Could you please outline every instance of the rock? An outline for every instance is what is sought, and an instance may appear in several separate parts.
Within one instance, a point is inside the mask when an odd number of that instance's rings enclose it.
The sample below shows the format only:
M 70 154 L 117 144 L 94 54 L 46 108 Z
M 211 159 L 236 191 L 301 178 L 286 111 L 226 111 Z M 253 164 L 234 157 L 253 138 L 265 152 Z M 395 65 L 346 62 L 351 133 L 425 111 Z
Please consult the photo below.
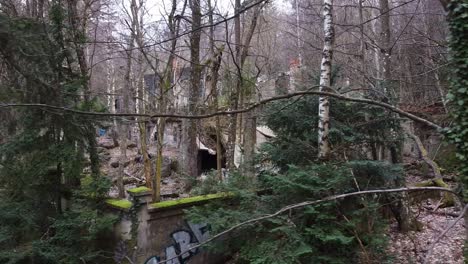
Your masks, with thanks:
M 137 144 L 133 142 L 131 142 L 127 144 L 127 148 L 130 149 L 138 147 L 137 146 Z
M 137 179 L 133 177 L 129 177 L 125 176 L 123 178 L 124 185 L 135 184 L 141 183 L 141 180 Z
M 179 163 L 177 159 L 173 159 L 175 160 L 171 160 L 171 164 L 170 166 L 172 171 L 177 172 L 179 171 Z
M 106 148 L 102 147 L 97 147 L 96 149 L 99 155 L 100 154 L 109 154 Z
M 115 160 L 111 160 L 110 165 L 110 166 L 114 168 L 118 168 L 120 165 L 120 161 L 117 159 L 113 159 Z M 130 163 L 132 161 L 128 160 L 124 162 L 123 165 L 125 167 L 127 167 Z
M 162 166 L 161 176 L 164 178 L 168 177 L 170 176 L 172 171 L 173 171 L 173 163 L 172 159 L 171 159 L 167 157 L 163 157 Z
M 138 155 L 134 158 L 134 162 L 138 163 L 142 163 L 144 160 L 142 155 Z
M 99 158 L 101 162 L 108 162 L 111 158 L 111 156 L 109 155 L 99 155 Z
M 114 168 L 118 168 L 119 166 L 119 161 L 117 160 L 112 161 L 110 162 L 110 166 Z
M 99 140 L 98 142 L 98 146 L 105 149 L 112 149 L 116 147 L 116 146 L 112 140 L 108 140 L 104 139 L 103 140 Z
M 98 152 L 99 158 L 101 162 L 107 162 L 111 159 L 111 155 L 106 149 L 102 148 L 98 148 Z

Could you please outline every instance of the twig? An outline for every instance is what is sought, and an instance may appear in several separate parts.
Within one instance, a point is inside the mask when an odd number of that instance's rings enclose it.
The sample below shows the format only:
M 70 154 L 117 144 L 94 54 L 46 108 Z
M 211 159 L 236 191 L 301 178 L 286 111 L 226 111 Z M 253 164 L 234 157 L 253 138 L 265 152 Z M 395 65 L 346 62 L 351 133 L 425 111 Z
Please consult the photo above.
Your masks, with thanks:
M 124 257 L 129 261 L 130 264 L 135 264 L 135 262 L 134 262 L 127 256 Z

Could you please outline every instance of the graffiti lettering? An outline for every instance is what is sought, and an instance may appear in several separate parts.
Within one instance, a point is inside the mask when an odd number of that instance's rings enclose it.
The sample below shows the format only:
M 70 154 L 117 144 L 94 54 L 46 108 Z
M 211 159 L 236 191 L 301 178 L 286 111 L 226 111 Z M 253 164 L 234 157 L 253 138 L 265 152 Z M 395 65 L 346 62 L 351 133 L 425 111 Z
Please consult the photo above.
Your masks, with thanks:
M 209 238 L 208 225 L 206 224 L 196 224 L 189 222 L 187 222 L 188 225 L 192 231 L 196 238 L 199 243 L 203 242 Z
M 182 230 L 176 232 L 172 234 L 172 237 L 175 242 L 178 246 L 179 252 L 183 252 L 188 251 L 189 248 L 197 244 L 198 243 L 191 243 L 192 237 L 190 233 L 186 231 Z M 196 253 L 196 249 L 185 253 L 180 258 L 185 259 L 190 257 L 192 253 Z
M 177 254 L 174 246 L 170 246 L 165 249 L 166 259 L 168 259 L 167 264 L 181 264 L 181 262 L 177 256 Z
M 175 244 L 169 246 L 165 248 L 165 256 L 169 261 L 166 263 L 171 264 L 183 264 L 187 261 L 194 255 L 199 251 L 195 249 L 188 251 L 188 249 L 204 241 L 209 238 L 208 225 L 206 224 L 197 224 L 186 222 L 190 230 L 178 230 L 174 232 L 171 236 Z M 158 264 L 161 258 L 157 256 L 153 256 L 144 262 L 147 264 Z M 181 253 L 186 252 L 178 257 L 176 256 Z
M 156 256 L 154 256 L 150 258 L 144 263 L 147 264 L 158 264 L 159 262 L 159 258 Z

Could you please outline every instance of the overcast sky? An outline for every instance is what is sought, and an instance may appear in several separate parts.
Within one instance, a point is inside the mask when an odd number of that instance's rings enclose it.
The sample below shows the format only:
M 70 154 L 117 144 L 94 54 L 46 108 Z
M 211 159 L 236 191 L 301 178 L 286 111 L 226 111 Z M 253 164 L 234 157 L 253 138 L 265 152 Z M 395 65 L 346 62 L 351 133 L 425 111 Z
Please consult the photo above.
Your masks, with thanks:
M 157 17 L 161 17 L 161 14 L 164 13 L 164 7 L 167 11 L 170 9 L 172 0 L 147 0 L 147 6 L 150 13 Z M 234 0 L 212 0 L 212 3 L 215 4 L 222 14 L 227 14 L 232 15 L 234 12 Z M 276 6 L 278 10 L 286 12 L 292 8 L 288 0 L 272 0 L 271 2 Z

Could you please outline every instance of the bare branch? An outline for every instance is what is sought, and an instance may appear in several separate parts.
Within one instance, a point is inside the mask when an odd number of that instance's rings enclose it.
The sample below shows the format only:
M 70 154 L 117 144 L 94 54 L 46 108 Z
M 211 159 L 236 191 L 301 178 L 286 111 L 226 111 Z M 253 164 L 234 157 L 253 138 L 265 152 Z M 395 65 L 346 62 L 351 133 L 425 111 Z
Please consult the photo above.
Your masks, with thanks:
M 414 121 L 422 123 L 437 130 L 441 130 L 442 127 L 428 120 L 402 110 L 398 108 L 386 103 L 363 98 L 353 98 L 345 96 L 332 92 L 320 92 L 314 89 L 320 87 L 317 85 L 306 91 L 301 91 L 273 97 L 259 101 L 243 109 L 218 111 L 211 113 L 195 115 L 160 113 L 147 114 L 129 113 L 107 113 L 91 112 L 72 109 L 64 107 L 42 104 L 12 103 L 0 103 L 0 108 L 15 107 L 32 107 L 45 108 L 83 115 L 106 117 L 112 116 L 129 117 L 145 117 L 149 119 L 164 117 L 186 119 L 202 119 L 214 117 L 214 116 L 229 115 L 244 113 L 266 104 L 270 102 L 292 98 L 297 96 L 312 95 L 319 95 L 332 97 L 341 100 L 379 106 Z M 334 90 L 327 86 L 332 91 Z

